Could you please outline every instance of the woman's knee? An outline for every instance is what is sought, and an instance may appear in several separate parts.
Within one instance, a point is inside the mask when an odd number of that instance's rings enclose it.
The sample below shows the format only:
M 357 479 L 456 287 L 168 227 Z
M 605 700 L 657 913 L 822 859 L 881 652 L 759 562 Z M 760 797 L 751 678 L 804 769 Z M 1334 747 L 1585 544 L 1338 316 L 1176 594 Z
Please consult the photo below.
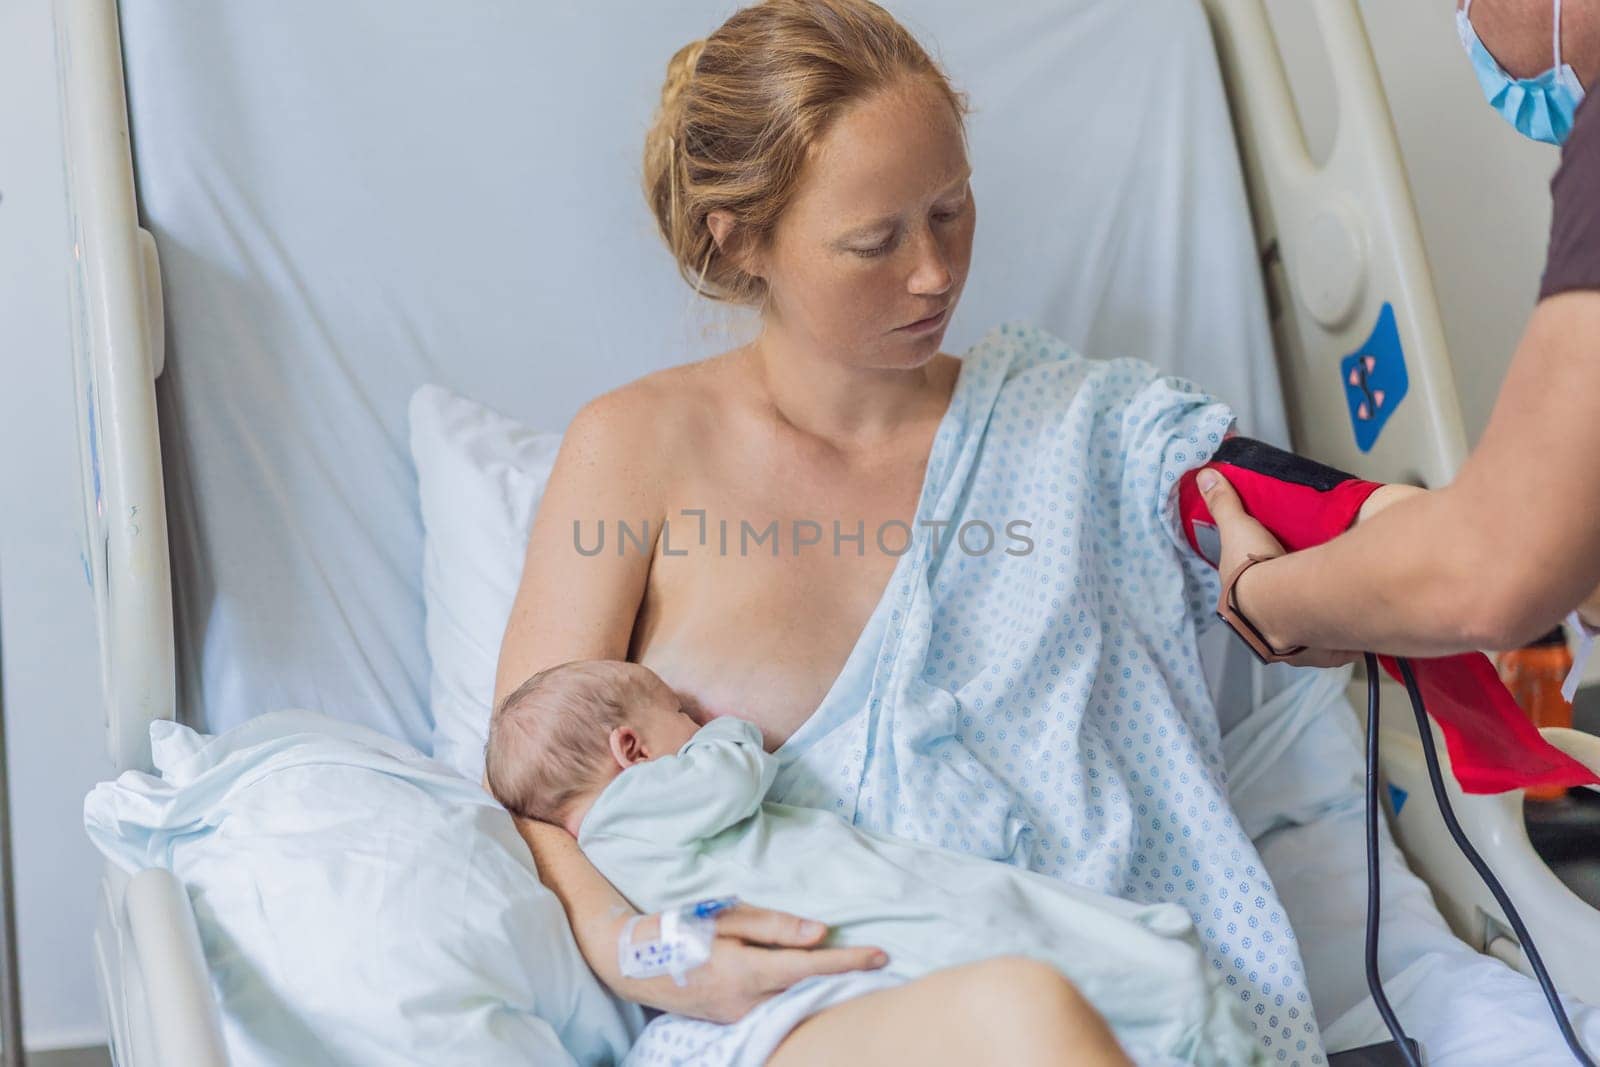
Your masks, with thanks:
M 1093 1010 L 1074 984 L 1055 968 L 1038 960 L 1020 956 L 1000 956 L 963 967 L 962 985 L 969 1002 L 995 1013 L 1012 1013 L 1020 1011 L 1043 1011 L 1053 1016 L 1059 1014 L 1075 1015 Z
M 959 987 L 958 997 L 997 1055 L 1002 1051 L 991 1044 L 997 1041 L 1006 1044 L 1005 1058 L 1010 1062 L 1047 1063 L 1060 1062 L 1061 1052 L 1072 1048 L 1080 1058 L 1073 1062 L 1127 1063 L 1108 1025 L 1075 985 L 1056 968 L 1031 958 L 1007 955 L 971 964 L 952 973 Z

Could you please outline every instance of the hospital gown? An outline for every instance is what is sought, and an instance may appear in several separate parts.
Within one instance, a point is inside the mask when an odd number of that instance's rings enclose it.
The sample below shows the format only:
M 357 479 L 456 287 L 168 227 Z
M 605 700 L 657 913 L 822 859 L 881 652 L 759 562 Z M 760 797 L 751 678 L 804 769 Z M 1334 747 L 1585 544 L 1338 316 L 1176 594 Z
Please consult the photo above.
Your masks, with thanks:
M 1136 359 L 1089 360 L 1038 327 L 1008 323 L 992 330 L 969 351 L 932 447 L 914 524 L 917 531 L 838 678 L 815 712 L 776 752 L 781 767 L 768 799 L 837 812 L 860 827 L 1023 867 L 1092 890 L 1142 902 L 1175 901 L 1191 914 L 1211 964 L 1239 999 L 1269 1063 L 1314 1065 L 1326 1062 L 1294 934 L 1255 848 L 1230 808 L 1217 719 L 1201 670 L 1196 634 L 1210 622 L 1218 589 L 1214 571 L 1185 548 L 1174 512 L 1176 479 L 1209 458 L 1233 422 L 1227 407 Z M 727 1026 L 664 1015 L 651 1022 L 630 1054 L 629 1064 L 760 1064 L 794 1024 L 816 1010 L 895 981 L 865 973 L 812 979 Z M 982 523 L 998 534 L 1020 519 L 1032 549 L 1002 536 L 984 553 Z
M 578 842 L 600 873 L 642 912 L 657 912 L 729 893 L 758 906 L 805 913 L 830 925 L 830 944 L 880 946 L 889 955 L 888 971 L 912 979 L 946 967 L 1012 954 L 1052 963 L 1100 1011 L 1125 1047 L 1144 1055 L 1215 1067 L 1242 1067 L 1265 1058 L 1249 1032 L 1238 1003 L 1206 961 L 1188 913 L 1178 904 L 1140 904 L 1086 891 L 1034 872 L 852 827 L 833 812 L 763 802 L 779 767 L 751 723 L 722 717 L 702 727 L 678 753 L 631 766 L 607 786 L 582 822 Z

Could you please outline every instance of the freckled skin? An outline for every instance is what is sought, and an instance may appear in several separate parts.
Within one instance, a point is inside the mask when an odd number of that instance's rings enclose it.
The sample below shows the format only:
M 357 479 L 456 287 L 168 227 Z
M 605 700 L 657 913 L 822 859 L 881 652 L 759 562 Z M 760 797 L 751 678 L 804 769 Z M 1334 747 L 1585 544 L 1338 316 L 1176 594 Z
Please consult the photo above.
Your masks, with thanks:
M 662 416 L 676 426 L 674 455 L 662 457 L 672 554 L 657 542 L 629 656 L 653 669 L 684 697 L 696 721 L 731 712 L 758 725 L 769 748 L 778 746 L 821 702 L 881 595 L 905 538 L 890 524 L 879 547 L 876 532 L 887 523 L 911 522 L 935 431 L 947 407 L 961 363 L 938 348 L 968 274 L 976 217 L 963 132 L 950 107 L 924 85 L 911 82 L 859 103 L 843 114 L 808 162 L 795 197 L 767 248 L 750 254 L 745 266 L 770 283 L 761 335 L 749 345 L 644 379 Z M 741 521 L 758 533 L 775 520 L 784 534 L 779 553 L 747 539 L 741 555 Z M 817 522 L 821 542 L 795 553 L 792 523 Z M 937 330 L 913 335 L 898 327 L 949 307 Z M 705 508 L 706 546 L 699 546 L 700 518 L 678 514 L 682 508 Z M 713 217 L 713 234 L 726 241 L 732 220 Z M 888 215 L 895 220 L 867 231 L 855 231 Z M 834 553 L 833 522 L 840 523 L 839 553 Z

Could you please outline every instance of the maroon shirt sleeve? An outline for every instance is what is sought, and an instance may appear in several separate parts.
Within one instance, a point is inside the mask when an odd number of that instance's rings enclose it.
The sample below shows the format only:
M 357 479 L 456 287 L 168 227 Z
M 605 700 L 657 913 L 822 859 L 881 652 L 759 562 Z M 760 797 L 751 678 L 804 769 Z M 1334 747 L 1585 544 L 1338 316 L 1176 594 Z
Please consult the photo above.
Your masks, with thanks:
M 1600 289 L 1600 105 L 1594 102 L 1600 95 L 1600 85 L 1588 93 L 1578 109 L 1557 170 L 1551 182 L 1553 213 L 1547 263 L 1539 293 L 1540 299 L 1572 289 Z

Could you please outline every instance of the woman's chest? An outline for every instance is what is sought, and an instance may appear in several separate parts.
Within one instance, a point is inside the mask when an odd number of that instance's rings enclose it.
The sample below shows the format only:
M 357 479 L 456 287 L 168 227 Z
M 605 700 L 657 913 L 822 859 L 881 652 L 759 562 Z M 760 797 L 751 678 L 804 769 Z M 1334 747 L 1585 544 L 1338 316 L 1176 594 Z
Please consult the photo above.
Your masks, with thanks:
M 698 719 L 731 713 L 758 725 L 769 750 L 782 743 L 819 705 L 843 666 L 910 543 L 925 463 L 909 463 L 878 470 L 870 478 L 829 480 L 794 466 L 743 475 L 687 479 L 655 543 L 650 572 L 634 631 L 630 657 L 652 668 L 689 700 Z

